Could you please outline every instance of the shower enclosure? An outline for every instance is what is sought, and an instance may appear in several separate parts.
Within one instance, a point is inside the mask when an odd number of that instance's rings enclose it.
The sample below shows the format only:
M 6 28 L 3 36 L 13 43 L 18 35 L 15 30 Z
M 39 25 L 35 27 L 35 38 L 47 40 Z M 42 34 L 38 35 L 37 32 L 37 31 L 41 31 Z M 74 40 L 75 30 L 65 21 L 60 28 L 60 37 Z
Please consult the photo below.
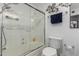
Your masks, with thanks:
M 8 56 L 13 55 L 11 56 L 21 55 L 25 55 L 43 46 L 45 43 L 44 38 L 45 40 L 45 23 L 44 16 L 45 14 L 37 9 L 33 7 L 28 4 L 24 3 L 25 4 L 21 3 L 10 3 L 6 4 L 1 4 L 2 7 L 0 7 L 1 11 L 0 9 L 0 55 L 4 56 Z

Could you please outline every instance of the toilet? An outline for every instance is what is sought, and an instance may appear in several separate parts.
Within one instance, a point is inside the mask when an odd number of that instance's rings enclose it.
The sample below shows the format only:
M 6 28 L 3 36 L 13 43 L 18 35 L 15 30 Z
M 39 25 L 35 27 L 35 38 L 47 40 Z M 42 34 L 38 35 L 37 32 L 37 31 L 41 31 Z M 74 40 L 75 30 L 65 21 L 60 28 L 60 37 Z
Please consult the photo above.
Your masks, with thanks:
M 56 37 L 51 37 L 51 36 L 47 39 L 49 39 L 48 47 L 45 47 L 42 51 L 42 56 L 60 56 L 60 55 L 62 52 L 62 44 L 63 46 L 62 42 L 62 38 Z

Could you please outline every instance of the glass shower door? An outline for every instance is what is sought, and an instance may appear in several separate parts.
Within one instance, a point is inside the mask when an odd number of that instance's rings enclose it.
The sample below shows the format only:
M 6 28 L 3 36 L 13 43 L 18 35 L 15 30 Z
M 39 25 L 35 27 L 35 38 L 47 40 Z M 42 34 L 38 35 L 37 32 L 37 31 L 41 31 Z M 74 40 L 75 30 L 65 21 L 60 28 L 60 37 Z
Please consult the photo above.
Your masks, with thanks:
M 40 12 L 34 8 L 26 4 L 18 3 L 20 4 L 8 4 L 8 5 L 7 9 L 6 7 L 2 14 L 3 15 L 2 19 L 3 23 L 2 40 L 2 55 L 4 56 L 8 56 L 6 55 L 11 56 L 24 55 L 29 53 L 34 50 L 44 45 L 44 41 L 45 37 L 43 36 L 45 36 L 44 32 L 45 34 L 45 30 L 44 21 L 45 23 L 44 18 L 44 14 Z
M 40 12 L 32 8 L 31 9 L 31 33 L 30 46 L 31 51 L 32 50 L 38 48 L 39 48 L 39 47 L 44 45 L 44 14 L 43 14 Z
M 28 49 L 29 45 L 29 38 L 30 32 L 29 34 L 30 30 L 30 7 L 24 4 L 19 4 L 15 5 L 11 4 L 9 5 L 10 9 L 6 9 L 3 13 L 3 24 L 4 28 L 3 29 L 5 34 L 6 40 L 6 44 L 7 45 L 3 46 L 3 50 L 4 48 L 6 49 L 2 51 L 2 55 L 22 55 L 30 49 Z M 5 40 L 3 37 L 3 42 L 4 44 L 4 40 Z

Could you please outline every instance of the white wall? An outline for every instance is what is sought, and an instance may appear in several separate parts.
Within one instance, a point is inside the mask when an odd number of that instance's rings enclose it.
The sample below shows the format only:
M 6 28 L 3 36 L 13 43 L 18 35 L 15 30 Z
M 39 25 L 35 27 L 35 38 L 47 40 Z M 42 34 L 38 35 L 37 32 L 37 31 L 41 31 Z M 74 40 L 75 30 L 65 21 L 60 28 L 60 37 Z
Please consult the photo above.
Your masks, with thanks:
M 79 3 L 72 3 L 71 6 L 72 10 L 73 9 L 79 8 Z
M 47 19 L 47 29 L 46 27 L 47 31 L 47 36 L 53 36 L 60 37 L 64 40 L 64 44 L 66 44 L 72 46 L 72 45 L 75 46 L 74 54 L 71 55 L 79 55 L 79 46 L 78 48 L 79 42 L 79 29 L 70 29 L 70 11 L 69 13 L 70 9 L 68 8 L 60 8 L 63 13 L 63 23 L 59 24 L 51 24 L 49 19 L 47 17 L 46 21 Z M 66 10 L 68 13 L 67 15 L 65 12 Z M 68 51 L 64 52 L 64 55 L 66 52 Z

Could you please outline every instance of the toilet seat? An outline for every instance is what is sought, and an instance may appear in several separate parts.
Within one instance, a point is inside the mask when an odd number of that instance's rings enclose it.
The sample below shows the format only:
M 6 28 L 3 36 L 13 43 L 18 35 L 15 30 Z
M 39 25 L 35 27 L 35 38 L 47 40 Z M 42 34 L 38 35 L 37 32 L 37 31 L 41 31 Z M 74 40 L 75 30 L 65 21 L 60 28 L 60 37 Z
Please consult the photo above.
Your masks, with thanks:
M 49 47 L 47 47 L 43 49 L 42 54 L 42 55 L 47 56 L 57 56 L 57 52 L 56 49 Z

